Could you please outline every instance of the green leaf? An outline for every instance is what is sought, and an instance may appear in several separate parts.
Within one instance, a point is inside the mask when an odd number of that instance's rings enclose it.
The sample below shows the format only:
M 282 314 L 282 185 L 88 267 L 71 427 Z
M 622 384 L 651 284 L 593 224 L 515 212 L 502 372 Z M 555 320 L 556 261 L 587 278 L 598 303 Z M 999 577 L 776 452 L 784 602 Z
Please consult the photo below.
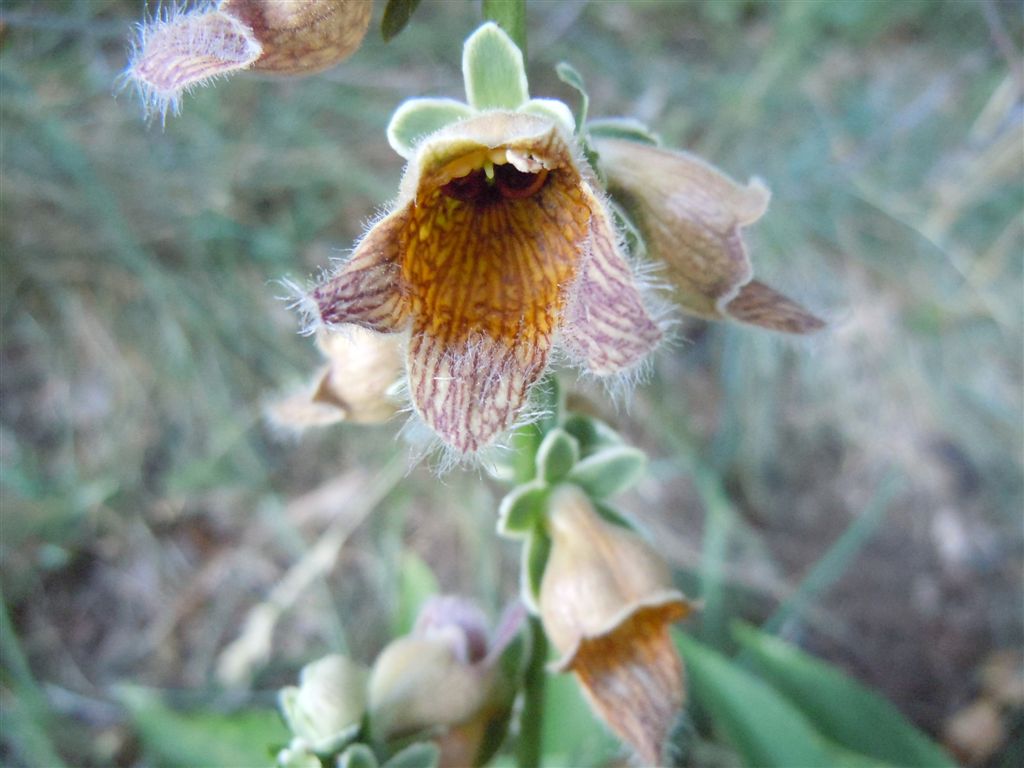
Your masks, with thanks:
M 166 768 L 193 768 L 198 765 L 214 765 L 226 768 L 248 768 L 267 764 L 267 747 L 288 742 L 289 733 L 275 710 L 250 710 L 228 715 L 204 711 L 181 713 L 169 709 L 152 693 L 140 688 L 124 686 L 118 689 L 116 695 L 128 711 L 139 737 L 153 764 Z
M 823 739 L 795 706 L 771 687 L 724 656 L 681 632 L 676 632 L 676 642 L 685 660 L 693 699 L 711 715 L 714 727 L 739 754 L 746 766 L 790 768 L 794 766 L 830 766 L 831 760 Z
M 579 446 L 576 440 L 561 428 L 557 428 L 550 431 L 544 438 L 536 454 L 537 476 L 546 483 L 554 483 L 566 477 L 573 468 L 579 458 Z
M 542 530 L 535 530 L 533 534 L 527 539 L 522 551 L 521 580 L 521 591 L 523 601 L 534 614 L 539 614 L 539 598 L 541 585 L 551 546 L 550 540 Z
M 566 419 L 562 428 L 579 442 L 581 455 L 585 457 L 603 448 L 623 444 L 623 440 L 613 429 L 603 422 L 592 417 L 580 414 L 573 414 Z
M 590 135 L 596 138 L 605 138 L 622 139 L 657 146 L 661 144 L 660 138 L 641 122 L 633 118 L 604 118 L 599 120 L 594 120 L 587 124 L 587 130 Z
M 581 95 L 580 106 L 577 114 L 576 121 L 577 129 L 582 131 L 586 122 L 589 106 L 589 96 L 582 77 L 578 71 L 568 62 L 560 62 L 555 66 L 556 73 L 560 80 L 576 90 Z
M 546 483 L 538 480 L 516 487 L 502 499 L 499 508 L 498 533 L 509 538 L 523 538 L 529 535 L 543 518 L 546 510 L 549 489 Z
M 631 486 L 641 477 L 646 465 L 646 456 L 643 451 L 630 446 L 622 445 L 603 449 L 579 461 L 568 474 L 567 479 L 583 488 L 591 496 L 598 499 L 610 496 Z
M 510 36 L 525 57 L 527 52 L 526 0 L 482 0 L 482 12 L 485 19 L 499 24 Z
M 381 34 L 386 43 L 399 34 L 407 25 L 413 14 L 420 3 L 420 0 L 389 0 L 384 10 L 381 25 Z
M 545 757 L 544 765 L 552 768 L 564 766 L 594 766 L 615 764 L 613 758 L 621 754 L 622 747 L 599 722 L 581 693 L 575 676 L 570 674 L 549 674 L 545 682 L 543 738 Z
M 764 679 L 796 705 L 826 737 L 851 751 L 894 764 L 908 766 L 954 766 L 953 762 L 945 752 L 909 723 L 895 707 L 879 695 L 851 679 L 834 667 L 810 656 L 784 641 L 744 624 L 733 626 L 734 637 L 753 658 Z
M 401 750 L 384 763 L 383 768 L 437 768 L 439 762 L 440 754 L 437 745 L 431 742 L 417 742 Z
M 358 743 L 350 745 L 337 759 L 337 764 L 338 768 L 378 768 L 378 762 L 372 750 L 365 744 Z
M 399 155 L 407 159 L 411 158 L 422 139 L 448 125 L 473 116 L 474 110 L 464 103 L 452 99 L 432 98 L 408 99 L 400 105 L 392 117 L 387 130 L 387 137 L 390 145 Z
M 420 608 L 429 597 L 440 593 L 440 586 L 430 566 L 412 551 L 405 551 L 402 556 L 399 578 L 398 605 L 394 625 L 394 634 L 398 636 L 411 633 Z
M 528 85 L 522 54 L 510 37 L 496 23 L 488 22 L 481 26 L 467 39 L 464 47 L 462 67 L 468 103 L 474 108 L 480 110 L 498 109 L 515 110 L 529 100 Z

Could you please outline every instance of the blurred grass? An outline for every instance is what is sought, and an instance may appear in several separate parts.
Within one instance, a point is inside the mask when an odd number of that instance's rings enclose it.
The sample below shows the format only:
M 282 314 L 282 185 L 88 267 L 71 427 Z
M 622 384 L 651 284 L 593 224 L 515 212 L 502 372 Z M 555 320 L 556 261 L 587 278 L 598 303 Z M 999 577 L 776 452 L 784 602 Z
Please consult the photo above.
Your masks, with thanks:
M 460 95 L 458 45 L 480 19 L 476 2 L 424 3 L 404 33 L 385 46 L 373 30 L 358 55 L 334 71 L 299 82 L 243 76 L 193 94 L 166 127 L 144 125 L 132 94 L 113 94 L 138 1 L 5 2 L 0 37 L 0 437 L 3 588 L 24 666 L 4 652 L 5 763 L 40 764 L 49 745 L 74 764 L 139 764 L 138 742 L 113 692 L 120 681 L 160 688 L 178 707 L 230 711 L 291 679 L 303 661 L 340 647 L 367 661 L 404 614 L 397 565 L 412 553 L 433 568 L 442 588 L 475 594 L 494 612 L 515 591 L 515 556 L 493 537 L 495 492 L 471 472 L 436 480 L 421 466 L 387 492 L 325 571 L 281 617 L 266 664 L 253 670 L 252 691 L 226 691 L 214 681 L 217 664 L 255 607 L 321 542 L 331 523 L 381 486 L 398 428 L 338 428 L 290 442 L 268 432 L 260 419 L 265 398 L 307 375 L 316 359 L 273 282 L 287 275 L 303 281 L 345 250 L 396 189 L 402 165 L 382 137 L 388 115 L 406 95 Z M 741 179 L 760 174 L 774 190 L 772 210 L 748 235 L 758 274 L 827 315 L 833 327 L 819 338 L 796 342 L 748 329 L 688 322 L 629 411 L 610 417 L 653 456 L 652 478 L 625 502 L 659 538 L 688 589 L 707 602 L 694 631 L 721 647 L 731 617 L 790 616 L 779 628 L 791 639 L 840 663 L 932 731 L 977 692 L 971 674 L 992 650 L 1021 646 L 1022 374 L 1024 207 L 1019 6 L 992 2 L 575 2 L 529 4 L 532 92 L 577 101 L 552 68 L 568 59 L 587 79 L 593 116 L 631 114 L 650 122 L 670 145 L 688 147 Z M 892 471 L 904 480 L 876 526 L 872 512 Z M 32 713 L 33 695 L 52 709 L 49 721 Z M 1013 60 L 992 40 L 1000 36 L 1016 47 Z M 826 554 L 847 542 L 840 563 Z

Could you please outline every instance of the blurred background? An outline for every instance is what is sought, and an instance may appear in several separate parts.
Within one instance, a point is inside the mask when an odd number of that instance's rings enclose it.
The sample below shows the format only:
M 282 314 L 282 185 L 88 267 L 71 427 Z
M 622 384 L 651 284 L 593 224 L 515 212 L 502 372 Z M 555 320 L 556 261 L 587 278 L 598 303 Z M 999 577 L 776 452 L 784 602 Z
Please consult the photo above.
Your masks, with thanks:
M 282 299 L 281 277 L 305 281 L 345 250 L 396 191 L 402 165 L 383 135 L 390 113 L 406 96 L 462 96 L 459 45 L 481 20 L 479 2 L 423 2 L 406 31 L 386 45 L 379 34 L 380 2 L 362 49 L 335 70 L 300 81 L 241 75 L 186 97 L 182 115 L 146 125 L 134 94 L 116 89 L 134 25 L 147 10 L 138 0 L 5 1 L 0 12 L 0 153 L 0 367 L 2 762 L 8 765 L 249 765 L 268 761 L 267 746 L 286 738 L 274 712 L 274 694 L 305 662 L 334 650 L 368 662 L 410 613 L 410 596 L 426 584 L 475 597 L 494 616 L 517 592 L 517 548 L 493 535 L 501 488 L 477 470 L 435 476 L 427 463 L 411 466 L 396 420 L 379 427 L 341 425 L 291 438 L 266 427 L 265 404 L 311 375 L 319 356 Z M 740 179 L 761 175 L 775 193 L 768 215 L 747 235 L 758 275 L 830 320 L 829 329 L 809 339 L 789 339 L 751 328 L 686 321 L 626 409 L 591 392 L 604 417 L 652 457 L 648 478 L 620 501 L 650 532 L 704 612 L 684 628 L 728 653 L 733 618 L 760 623 L 875 689 L 967 764 L 1020 765 L 1022 746 L 1022 429 L 1022 254 L 1024 250 L 1024 29 L 1020 3 L 958 0 L 755 2 L 528 2 L 528 9 L 531 92 L 577 103 L 552 68 L 567 59 L 587 78 L 593 116 L 632 115 Z M 552 765 L 608 764 L 617 751 L 602 739 L 562 744 L 554 734 Z M 710 745 L 695 764 L 733 765 L 727 748 Z

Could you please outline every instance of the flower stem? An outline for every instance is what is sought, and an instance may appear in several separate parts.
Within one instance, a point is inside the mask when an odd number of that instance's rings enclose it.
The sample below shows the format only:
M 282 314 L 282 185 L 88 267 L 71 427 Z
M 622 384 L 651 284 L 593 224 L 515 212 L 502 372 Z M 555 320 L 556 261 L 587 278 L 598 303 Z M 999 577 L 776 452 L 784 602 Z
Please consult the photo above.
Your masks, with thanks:
M 520 49 L 525 62 L 527 54 L 527 34 L 525 0 L 483 0 L 482 7 L 484 18 L 495 22 L 504 29 Z
M 542 730 L 544 714 L 544 693 L 546 677 L 545 665 L 548 649 L 548 642 L 541 623 L 538 617 L 531 616 L 529 621 L 531 644 L 530 656 L 524 678 L 523 693 L 524 698 L 520 721 L 520 729 L 516 757 L 517 768 L 538 768 L 541 762 L 542 750 Z

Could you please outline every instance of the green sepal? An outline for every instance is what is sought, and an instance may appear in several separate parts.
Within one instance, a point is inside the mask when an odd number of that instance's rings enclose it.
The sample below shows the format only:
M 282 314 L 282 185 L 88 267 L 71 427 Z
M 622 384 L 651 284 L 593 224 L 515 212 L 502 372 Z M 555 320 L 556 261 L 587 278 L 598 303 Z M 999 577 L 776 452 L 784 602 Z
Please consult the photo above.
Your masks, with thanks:
M 381 34 L 386 43 L 399 34 L 407 25 L 413 14 L 420 3 L 420 0 L 388 0 L 383 13 L 381 24 Z
M 616 227 L 624 236 L 629 253 L 636 259 L 641 260 L 645 258 L 647 253 L 646 243 L 640 230 L 636 225 L 632 216 L 625 207 L 616 201 L 613 197 L 610 201 L 610 205 L 615 221 Z
M 613 507 L 605 502 L 597 500 L 593 500 L 594 507 L 600 517 L 612 524 L 633 532 L 637 532 L 636 527 L 632 521 Z
M 626 489 L 639 480 L 646 465 L 646 456 L 643 451 L 629 446 L 623 445 L 603 449 L 578 462 L 569 474 L 567 479 L 583 488 L 590 496 L 598 499 L 607 497 Z
M 346 748 L 337 759 L 336 764 L 338 768 L 378 768 L 378 761 L 373 751 L 367 745 L 360 743 L 355 743 Z
M 516 111 L 542 117 L 550 120 L 561 126 L 571 136 L 576 130 L 576 124 L 572 112 L 565 103 L 555 99 L 539 99 L 535 98 L 528 101 Z
M 477 29 L 465 42 L 462 67 L 468 104 L 478 110 L 516 110 L 529 99 L 528 84 L 522 54 L 508 34 L 493 22 L 487 22 Z
M 408 99 L 400 105 L 392 117 L 387 129 L 387 136 L 390 146 L 403 158 L 410 159 L 415 152 L 417 146 L 425 137 L 450 124 L 472 117 L 476 112 L 466 104 L 453 99 L 433 98 Z
M 502 499 L 499 508 L 498 534 L 510 538 L 521 539 L 529 535 L 538 523 L 542 521 L 546 510 L 549 491 L 547 484 L 539 480 L 517 486 Z
M 437 768 L 440 756 L 439 748 L 433 742 L 416 742 L 402 749 L 385 762 L 382 768 Z
M 539 615 L 539 600 L 542 581 L 551 547 L 550 538 L 538 527 L 526 541 L 522 550 L 521 579 L 521 596 L 524 603 L 533 614 Z
M 580 94 L 580 106 L 577 114 L 576 123 L 577 129 L 582 131 L 586 121 L 589 108 L 589 96 L 582 77 L 578 71 L 568 62 L 561 62 L 556 65 L 555 69 L 556 73 L 560 80 L 570 86 Z
M 554 428 L 545 436 L 537 452 L 536 457 L 537 477 L 547 483 L 555 483 L 565 478 L 579 459 L 580 454 L 578 442 L 562 428 Z
M 573 414 L 567 418 L 562 426 L 564 430 L 574 437 L 579 443 L 581 457 L 586 457 L 603 448 L 623 444 L 622 438 L 610 426 L 595 418 L 581 414 Z
M 649 129 L 645 124 L 633 118 L 617 117 L 615 118 L 604 118 L 590 121 L 586 127 L 589 134 L 595 138 L 622 139 L 655 146 L 661 146 L 660 137 Z

